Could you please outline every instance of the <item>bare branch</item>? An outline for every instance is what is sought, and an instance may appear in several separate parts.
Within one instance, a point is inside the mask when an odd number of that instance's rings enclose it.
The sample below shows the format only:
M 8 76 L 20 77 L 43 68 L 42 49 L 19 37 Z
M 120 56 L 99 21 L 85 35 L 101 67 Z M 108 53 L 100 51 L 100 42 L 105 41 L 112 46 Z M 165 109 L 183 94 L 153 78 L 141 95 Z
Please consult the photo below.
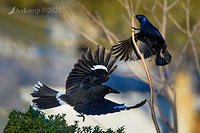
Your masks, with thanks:
M 186 13 L 186 27 L 189 38 L 191 36 L 190 27 L 190 12 L 189 3 L 187 4 Z
M 120 4 L 126 9 L 129 16 L 130 21 L 131 19 L 131 12 L 128 2 L 128 0 L 124 0 L 124 3 L 123 0 L 119 0 Z
M 66 11 L 66 8 L 63 16 L 66 21 L 70 23 L 68 24 L 72 24 L 71 25 L 76 31 L 77 29 L 77 33 L 78 32 L 85 38 L 92 43 L 96 45 L 98 45 L 97 41 L 93 39 L 84 32 L 82 31 L 78 28 L 76 27 L 78 26 L 75 26 L 69 16 L 68 11 Z
M 190 30 L 190 0 L 187 0 L 187 6 L 186 8 L 184 4 L 182 4 L 186 12 L 186 27 L 188 36 L 190 39 L 190 43 L 191 43 L 194 56 L 196 67 L 198 71 L 199 75 L 200 73 L 200 67 L 198 53 L 197 53 L 194 41 L 191 39 L 192 34 Z
M 142 8 L 145 10 L 151 13 L 158 26 L 161 27 L 161 23 L 159 19 L 158 18 L 155 13 L 156 7 L 159 1 L 157 0 L 155 0 L 152 8 L 151 9 L 146 7 Z
M 167 4 L 168 0 L 164 0 L 163 9 L 162 22 L 161 32 L 164 38 L 165 38 L 166 31 L 167 19 L 167 12 L 168 12 L 167 8 Z
M 179 69 L 181 63 L 185 54 L 187 48 L 190 42 L 190 38 L 191 39 L 190 37 L 186 42 L 179 57 L 178 61 L 173 74 L 171 77 L 170 81 L 173 80 L 176 74 Z M 200 28 L 194 37 L 192 41 L 195 43 L 195 42 L 198 38 L 200 34 Z M 193 32 L 195 32 L 194 30 Z
M 178 25 L 178 22 L 172 17 L 170 13 L 168 13 L 168 16 L 177 28 L 182 32 L 186 34 L 187 33 L 186 30 L 181 27 L 179 23 Z
M 158 4 L 160 7 L 161 8 L 163 8 L 163 6 L 160 2 L 160 0 L 157 0 Z
M 149 85 L 151 94 L 150 101 L 148 101 L 151 111 L 152 119 L 154 123 L 157 133 L 160 133 L 160 129 L 157 122 L 156 117 L 154 106 L 154 92 L 151 80 L 151 76 L 150 75 L 144 59 L 144 57 L 141 53 L 135 41 L 134 36 L 134 32 L 132 28 L 132 40 L 134 45 L 136 49 L 136 50 L 141 58 L 145 71 L 146 74 L 149 81 Z M 132 15 L 132 27 L 134 27 L 134 18 Z
M 133 8 L 129 6 L 129 1 L 128 0 L 124 0 L 125 2 L 126 9 L 128 14 L 129 14 L 130 20 L 131 18 L 131 13 L 132 15 L 131 11 L 132 13 L 131 8 Z
M 99 15 L 98 14 L 98 19 L 93 16 L 85 7 L 84 5 L 80 4 L 82 8 L 86 13 L 89 17 L 90 18 L 101 27 L 105 34 L 109 42 L 109 43 L 113 44 L 114 42 L 112 38 L 116 39 L 114 40 L 116 41 L 117 40 L 116 37 L 117 38 L 114 34 L 114 38 L 113 36 L 112 34 L 112 36 L 112 37 L 111 38 L 111 34 L 110 35 L 111 32 L 106 28 Z
M 192 32 L 192 36 L 196 33 L 194 32 L 198 32 L 197 28 L 198 29 L 200 25 L 200 18 L 194 26 L 193 25 Z
M 175 2 L 174 0 L 172 4 L 168 6 L 167 10 L 169 10 L 173 8 L 179 1 L 180 0 L 175 0 Z
M 122 18 L 131 28 L 131 24 L 129 19 L 123 14 L 122 13 Z
M 135 9 L 134 13 L 135 12 L 136 15 L 138 11 L 140 6 L 141 0 L 137 0 Z
M 173 132 L 174 130 L 167 120 L 166 119 L 163 114 L 159 105 L 157 98 L 157 95 L 155 98 L 155 103 L 156 103 L 159 114 L 159 115 L 161 119 L 169 129 Z
M 130 6 L 130 10 L 131 12 L 129 13 L 133 14 L 133 4 L 132 0 L 129 0 Z
M 105 26 L 99 14 L 97 15 L 98 21 L 98 23 L 101 27 L 106 35 L 107 38 L 110 44 L 114 44 L 114 42 L 110 35 L 108 30 Z
M 200 74 L 200 67 L 198 54 L 195 46 L 195 42 L 192 40 L 190 40 L 191 44 L 192 44 L 192 48 L 194 56 L 196 67 L 199 74 Z
M 142 76 L 135 72 L 133 67 L 129 64 L 128 65 L 129 69 L 142 81 L 145 83 L 148 83 L 148 80 L 144 79 Z

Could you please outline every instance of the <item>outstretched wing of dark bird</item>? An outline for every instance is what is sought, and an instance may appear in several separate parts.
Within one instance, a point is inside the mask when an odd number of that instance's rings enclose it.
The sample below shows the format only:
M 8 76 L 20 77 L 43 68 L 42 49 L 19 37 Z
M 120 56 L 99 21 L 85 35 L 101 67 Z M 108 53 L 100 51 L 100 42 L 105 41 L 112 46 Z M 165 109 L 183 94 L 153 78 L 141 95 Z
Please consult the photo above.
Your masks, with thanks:
M 75 106 L 74 110 L 75 109 L 78 112 L 80 112 L 84 114 L 91 115 L 100 115 L 110 113 L 118 112 L 123 110 L 127 110 L 141 107 L 142 106 L 146 103 L 146 99 L 143 101 L 133 106 L 124 106 L 124 104 L 119 104 L 106 99 L 100 99 L 102 100 L 97 100 L 83 104 L 79 106 Z
M 139 107 L 143 105 L 146 101 L 144 101 L 137 105 L 128 107 L 129 106 L 124 106 L 124 104 L 119 104 L 111 101 L 104 98 L 106 94 L 113 93 L 120 93 L 116 90 L 115 90 L 108 86 L 103 85 L 101 84 L 109 79 L 109 77 L 108 76 L 116 69 L 117 65 L 113 66 L 117 59 L 111 57 L 112 53 L 111 54 L 112 50 L 110 50 L 106 55 L 105 52 L 105 48 L 100 48 L 98 45 L 95 51 L 93 56 L 90 49 L 87 51 L 86 55 L 82 55 L 82 56 L 74 66 L 74 68 L 70 73 L 68 78 L 66 82 L 66 93 L 71 95 L 73 99 L 71 104 L 78 113 L 89 115 L 98 115 L 110 113 L 118 112 L 122 110 L 126 110 Z
M 141 59 L 141 58 L 136 50 L 136 49 L 132 41 L 132 37 L 129 38 L 129 39 L 121 41 L 116 45 L 113 46 L 113 54 L 117 55 L 116 56 L 116 58 L 120 58 L 120 60 L 129 61 L 127 60 L 132 61 L 132 60 L 135 61 Z M 152 56 L 154 53 L 150 47 L 143 41 L 142 40 L 141 34 L 140 33 L 136 33 L 138 34 L 135 34 L 135 40 L 139 49 L 142 54 L 143 54 L 144 58 L 148 58 Z
M 143 15 L 136 15 L 136 17 L 138 20 L 140 24 L 140 32 L 136 34 L 135 33 L 135 38 L 134 38 L 141 53 L 143 54 L 144 58 L 148 58 L 152 56 L 153 55 L 155 55 L 155 64 L 159 66 L 161 66 L 169 64 L 171 61 L 172 56 L 170 54 L 167 49 L 167 46 L 165 41 L 158 29 L 152 25 L 150 21 Z M 120 60 L 124 60 L 125 61 L 129 60 L 129 61 L 133 60 L 134 61 L 139 60 L 141 59 L 136 50 L 135 46 L 133 44 L 131 36 L 129 39 L 122 41 L 120 41 L 117 45 L 113 46 L 113 54 L 115 54 L 117 58 L 120 58 Z M 132 29 L 138 29 L 136 28 L 132 27 L 134 28 Z
M 89 48 L 86 54 L 87 55 L 82 55 L 80 59 L 78 61 L 74 66 L 67 79 L 66 84 L 66 93 L 71 94 L 79 89 L 87 89 L 91 87 L 100 85 L 104 82 L 108 80 L 110 74 L 116 69 L 117 65 L 113 66 L 116 60 L 115 58 L 111 58 L 112 53 L 111 49 L 106 55 L 105 53 L 105 49 L 104 47 L 100 49 L 100 48 L 98 45 L 93 56 L 90 49 Z
M 35 86 L 34 91 L 30 94 L 34 97 L 33 102 L 36 107 L 42 109 L 47 109 L 55 107 L 66 104 L 73 106 L 75 110 L 83 116 L 83 114 L 90 115 L 98 115 L 110 113 L 118 112 L 122 110 L 128 110 L 133 108 L 137 108 L 143 105 L 147 101 L 143 101 L 137 105 L 128 107 L 123 104 L 119 104 L 111 101 L 104 98 L 106 94 L 113 93 L 118 93 L 120 92 L 108 86 L 102 85 L 102 83 L 108 80 L 111 73 L 116 69 L 117 65 L 113 66 L 117 59 L 111 57 L 111 50 L 105 55 L 105 48 L 100 48 L 98 45 L 95 51 L 93 56 L 90 49 L 87 51 L 86 55 L 82 55 L 82 56 L 74 66 L 67 79 L 66 84 L 66 94 L 56 91 L 47 86 L 39 81 Z

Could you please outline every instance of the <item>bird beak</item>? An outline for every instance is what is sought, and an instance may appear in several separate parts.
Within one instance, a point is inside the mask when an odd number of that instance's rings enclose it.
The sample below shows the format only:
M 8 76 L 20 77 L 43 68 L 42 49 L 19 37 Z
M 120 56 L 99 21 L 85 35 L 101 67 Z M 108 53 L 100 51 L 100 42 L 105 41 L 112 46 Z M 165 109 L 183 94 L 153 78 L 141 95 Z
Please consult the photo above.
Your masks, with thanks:
M 120 92 L 114 89 L 112 89 L 110 93 L 114 93 L 119 94 Z

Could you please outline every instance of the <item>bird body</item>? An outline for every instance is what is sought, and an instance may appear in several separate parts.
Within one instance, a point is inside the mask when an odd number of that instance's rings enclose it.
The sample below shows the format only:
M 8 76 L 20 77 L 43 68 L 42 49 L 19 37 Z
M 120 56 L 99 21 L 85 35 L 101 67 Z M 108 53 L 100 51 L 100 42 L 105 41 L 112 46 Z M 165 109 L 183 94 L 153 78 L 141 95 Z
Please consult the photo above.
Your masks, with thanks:
M 109 54 L 105 54 L 105 50 L 104 46 L 100 51 L 99 45 L 95 51 L 93 56 L 90 49 L 87 51 L 86 55 L 82 55 L 80 59 L 75 63 L 74 67 L 67 78 L 66 85 L 66 93 L 61 93 L 52 89 L 44 84 L 39 82 L 35 85 L 34 90 L 31 94 L 34 98 L 32 102 L 33 102 L 36 107 L 40 109 L 47 109 L 55 107 L 66 104 L 73 106 L 75 110 L 83 116 L 83 114 L 90 115 L 100 115 L 110 113 L 118 112 L 122 110 L 127 110 L 140 107 L 145 104 L 146 100 L 145 100 L 138 104 L 134 106 L 124 106 L 124 104 L 120 104 L 116 103 L 104 98 L 106 94 L 113 93 L 119 94 L 120 92 L 108 86 L 101 84 L 109 80 L 109 76 L 117 67 L 117 65 L 113 66 L 117 59 L 111 57 L 112 54 L 110 49 Z
M 161 66 L 169 64 L 171 61 L 171 56 L 167 50 L 167 46 L 165 41 L 158 29 L 152 25 L 150 21 L 143 15 L 136 15 L 136 17 L 140 24 L 140 32 L 136 33 L 135 36 L 135 40 L 140 51 L 144 56 L 144 58 L 148 58 L 154 55 L 156 56 L 155 60 L 155 64 L 159 66 Z M 120 41 L 117 45 L 113 46 L 113 53 L 114 55 L 115 53 L 117 58 L 120 57 L 120 60 L 126 60 L 124 61 L 131 60 L 135 61 L 141 59 L 137 51 L 136 50 L 134 45 L 132 41 L 132 37 L 130 37 L 130 38 L 126 40 Z

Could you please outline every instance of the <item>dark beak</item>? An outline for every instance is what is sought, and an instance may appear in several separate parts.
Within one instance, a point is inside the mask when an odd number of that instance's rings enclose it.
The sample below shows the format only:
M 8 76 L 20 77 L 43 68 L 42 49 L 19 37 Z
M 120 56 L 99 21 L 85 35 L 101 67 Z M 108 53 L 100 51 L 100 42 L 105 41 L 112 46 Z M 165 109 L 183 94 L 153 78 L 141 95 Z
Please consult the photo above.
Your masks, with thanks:
M 120 92 L 114 89 L 112 89 L 110 93 L 114 93 L 119 94 Z

